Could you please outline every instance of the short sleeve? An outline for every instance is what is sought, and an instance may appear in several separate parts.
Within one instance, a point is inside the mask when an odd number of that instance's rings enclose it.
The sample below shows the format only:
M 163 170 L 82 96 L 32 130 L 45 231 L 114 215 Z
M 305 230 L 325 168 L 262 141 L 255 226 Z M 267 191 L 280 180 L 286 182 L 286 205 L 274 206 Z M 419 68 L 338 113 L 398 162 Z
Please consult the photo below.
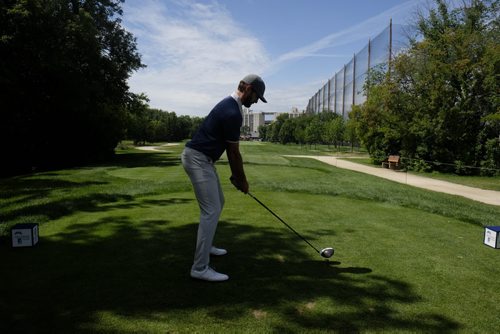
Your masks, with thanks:
M 239 112 L 237 113 L 232 113 L 227 119 L 224 125 L 224 135 L 225 141 L 230 142 L 239 142 L 240 133 L 240 129 L 242 124 L 242 118 L 240 113 Z

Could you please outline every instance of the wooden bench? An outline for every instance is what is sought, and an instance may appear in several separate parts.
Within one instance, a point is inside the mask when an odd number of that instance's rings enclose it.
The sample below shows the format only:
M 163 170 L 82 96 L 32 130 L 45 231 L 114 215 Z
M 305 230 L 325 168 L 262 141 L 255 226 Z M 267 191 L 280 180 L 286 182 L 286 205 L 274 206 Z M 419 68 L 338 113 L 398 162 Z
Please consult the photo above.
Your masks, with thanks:
M 400 156 L 396 155 L 390 155 L 386 160 L 382 162 L 382 167 L 392 169 L 398 169 L 400 166 Z

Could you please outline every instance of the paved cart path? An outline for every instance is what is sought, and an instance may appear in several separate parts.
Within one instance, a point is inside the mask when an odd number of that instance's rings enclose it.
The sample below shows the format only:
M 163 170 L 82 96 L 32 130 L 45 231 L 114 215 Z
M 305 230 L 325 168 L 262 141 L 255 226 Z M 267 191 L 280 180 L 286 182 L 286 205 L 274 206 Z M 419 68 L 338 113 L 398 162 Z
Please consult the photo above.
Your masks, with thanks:
M 165 152 L 165 150 L 162 150 L 161 147 L 172 146 L 176 146 L 180 144 L 178 143 L 167 143 L 160 146 L 136 146 L 135 148 L 140 150 L 149 151 L 154 151 Z
M 477 201 L 488 204 L 500 206 L 500 191 L 486 190 L 425 177 L 413 175 L 408 173 L 396 171 L 384 168 L 371 167 L 365 165 L 344 160 L 331 156 L 316 156 L 294 155 L 286 155 L 290 157 L 312 158 L 337 167 L 352 170 L 369 174 L 394 181 L 417 187 L 444 193 L 465 197 Z

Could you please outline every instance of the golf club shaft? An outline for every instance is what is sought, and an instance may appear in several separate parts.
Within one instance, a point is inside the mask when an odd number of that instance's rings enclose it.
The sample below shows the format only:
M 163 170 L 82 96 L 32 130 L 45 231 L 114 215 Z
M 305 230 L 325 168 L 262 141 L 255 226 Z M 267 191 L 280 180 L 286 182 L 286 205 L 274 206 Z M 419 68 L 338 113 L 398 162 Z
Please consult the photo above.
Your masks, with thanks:
M 262 206 L 266 209 L 279 220 L 287 227 L 293 232 L 300 238 L 304 241 L 317 252 L 319 253 L 321 252 L 306 239 L 302 236 L 289 225 L 282 219 L 277 215 L 263 203 L 249 192 L 247 194 L 249 195 Z

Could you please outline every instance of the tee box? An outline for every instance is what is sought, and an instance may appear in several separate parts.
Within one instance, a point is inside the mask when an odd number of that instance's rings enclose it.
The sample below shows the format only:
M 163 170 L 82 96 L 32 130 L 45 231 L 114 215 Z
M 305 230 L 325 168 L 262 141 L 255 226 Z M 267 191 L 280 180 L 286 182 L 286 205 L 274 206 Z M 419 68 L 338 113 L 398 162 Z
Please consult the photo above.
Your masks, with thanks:
M 17 224 L 11 228 L 12 243 L 12 247 L 30 247 L 36 245 L 38 242 L 38 224 L 34 223 L 26 223 L 22 224 Z
M 484 244 L 485 244 L 491 247 L 498 249 L 500 248 L 500 226 L 487 226 L 486 228 L 485 226 L 484 239 Z

